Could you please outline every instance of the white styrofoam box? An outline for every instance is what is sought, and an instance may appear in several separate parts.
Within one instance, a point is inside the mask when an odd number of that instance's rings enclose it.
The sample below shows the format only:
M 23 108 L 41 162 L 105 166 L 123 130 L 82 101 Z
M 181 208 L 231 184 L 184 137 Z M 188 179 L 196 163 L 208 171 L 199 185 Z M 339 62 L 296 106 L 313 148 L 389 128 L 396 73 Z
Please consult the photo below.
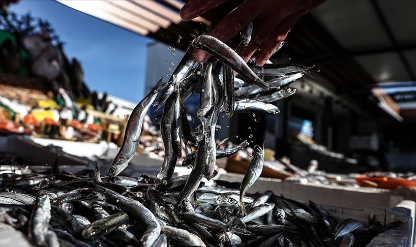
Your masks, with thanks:
M 108 143 L 103 141 L 99 143 L 94 143 L 78 142 L 61 140 L 41 138 L 34 138 L 33 136 L 32 140 L 37 143 L 43 146 L 47 146 L 52 145 L 62 147 L 63 151 L 70 154 L 82 157 L 86 157 L 91 158 L 95 156 L 101 156 L 106 152 L 109 147 Z

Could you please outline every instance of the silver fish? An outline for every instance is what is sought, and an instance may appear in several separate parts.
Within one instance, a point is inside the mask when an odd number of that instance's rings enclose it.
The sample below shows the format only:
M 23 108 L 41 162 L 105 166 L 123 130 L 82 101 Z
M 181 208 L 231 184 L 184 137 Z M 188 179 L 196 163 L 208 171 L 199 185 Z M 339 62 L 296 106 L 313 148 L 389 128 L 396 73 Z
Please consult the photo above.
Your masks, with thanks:
M 233 116 L 234 110 L 234 103 L 235 99 L 234 88 L 234 77 L 232 69 L 229 66 L 225 65 L 224 67 L 223 74 L 224 88 L 225 102 L 224 100 L 225 107 L 224 105 L 226 115 L 230 118 Z
M 35 206 L 34 206 L 31 218 L 29 222 L 29 238 L 38 246 L 42 246 L 46 245 L 46 236 L 48 232 L 49 223 L 51 218 L 51 205 L 49 197 L 47 194 L 39 194 L 37 197 Z
M 263 168 L 264 156 L 264 152 L 262 148 L 258 145 L 255 145 L 253 153 L 253 156 L 249 166 L 241 183 L 240 190 L 240 204 L 242 211 L 243 215 L 245 215 L 245 211 L 243 203 L 243 198 L 248 189 L 251 187 L 260 176 Z
M 145 230 L 139 240 L 139 245 L 148 247 L 152 246 L 159 236 L 161 231 L 161 227 L 158 221 L 151 211 L 144 206 L 138 201 L 121 195 L 115 192 L 98 185 L 96 186 L 104 191 L 107 199 L 121 208 L 125 212 L 128 214 L 131 220 L 134 220 L 141 225 Z
M 241 31 L 240 34 L 241 44 L 245 46 L 248 46 L 249 42 L 250 43 L 253 30 L 253 22 L 250 22 L 248 26 Z
M 265 204 L 252 208 L 248 214 L 241 218 L 242 223 L 246 223 L 252 220 L 264 215 L 270 211 L 273 210 L 275 204 L 273 203 L 265 203 Z
M 301 78 L 303 75 L 303 73 L 297 73 L 295 74 L 281 77 L 273 79 L 267 82 L 269 86 L 269 90 L 274 89 L 278 89 L 280 88 L 288 85 L 294 81 Z M 243 87 L 241 88 L 236 91 L 235 92 L 235 96 L 238 97 L 245 97 L 262 93 L 268 91 L 255 85 L 249 85 L 251 86 Z
M 111 232 L 116 229 L 121 225 L 126 223 L 129 221 L 129 217 L 126 213 L 122 212 L 119 212 L 119 213 L 112 215 L 109 216 L 96 221 L 85 227 L 82 232 L 82 235 L 84 239 L 95 239 L 105 235 Z
M 206 246 L 202 240 L 197 236 L 188 232 L 188 231 L 181 229 L 169 226 L 162 226 L 162 233 L 166 235 L 167 237 L 171 238 L 180 243 L 189 246 Z
M 280 111 L 277 106 L 268 103 L 264 103 L 256 100 L 241 100 L 236 102 L 235 101 L 234 109 L 235 107 L 234 111 L 240 113 L 252 113 L 271 114 L 276 114 L 280 112 Z
M 122 146 L 119 151 L 111 165 L 109 172 L 109 177 L 115 177 L 125 169 L 128 165 L 128 164 L 135 154 L 138 146 L 144 118 L 148 110 L 160 91 L 164 88 L 161 87 L 162 77 L 153 89 L 134 109 L 129 119 L 126 129 L 125 135 Z
M 206 51 L 216 56 L 220 60 L 231 67 L 237 72 L 249 80 L 249 82 L 259 86 L 265 89 L 268 89 L 269 85 L 262 80 L 252 71 L 241 57 L 233 50 L 221 41 L 214 37 L 207 35 L 200 35 L 192 41 L 191 45 L 195 47 Z
M 296 93 L 296 89 L 294 88 L 288 88 L 277 91 L 271 94 L 257 97 L 254 98 L 257 100 L 265 103 L 269 103 L 274 102 L 281 99 L 289 97 L 295 94 Z
M 213 63 L 209 63 L 206 70 L 205 75 L 205 80 L 203 85 L 203 89 L 200 98 L 201 98 L 200 103 L 201 101 L 200 106 L 197 112 L 197 116 L 200 118 L 204 118 L 207 114 L 212 108 L 214 103 L 214 98 L 213 93 L 214 95 L 213 89 L 213 85 L 214 81 L 213 80 L 212 73 Z

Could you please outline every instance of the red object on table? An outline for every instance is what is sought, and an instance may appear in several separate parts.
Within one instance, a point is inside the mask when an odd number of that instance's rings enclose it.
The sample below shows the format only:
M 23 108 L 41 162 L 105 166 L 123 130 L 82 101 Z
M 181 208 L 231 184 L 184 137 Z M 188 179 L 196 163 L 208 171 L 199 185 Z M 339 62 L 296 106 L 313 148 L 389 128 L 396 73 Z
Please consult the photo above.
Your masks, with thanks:
M 360 186 L 362 186 L 364 180 L 366 180 L 374 182 L 378 184 L 378 188 L 391 189 L 395 189 L 399 187 L 416 188 L 416 180 L 414 179 L 411 180 L 398 178 L 377 177 L 368 177 L 367 174 L 363 174 L 355 179 Z

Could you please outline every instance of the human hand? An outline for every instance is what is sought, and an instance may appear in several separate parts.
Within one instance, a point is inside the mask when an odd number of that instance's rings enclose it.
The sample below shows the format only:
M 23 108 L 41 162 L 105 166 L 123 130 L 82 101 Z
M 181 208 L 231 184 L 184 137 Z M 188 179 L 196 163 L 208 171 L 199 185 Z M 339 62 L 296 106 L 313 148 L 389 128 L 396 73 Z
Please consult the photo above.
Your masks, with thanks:
M 241 45 L 237 48 L 237 53 L 247 62 L 254 54 L 258 50 L 256 57 L 256 61 L 257 65 L 262 66 L 272 55 L 286 37 L 297 20 L 302 16 L 327 0 L 245 0 L 242 4 L 227 15 L 210 31 L 209 35 L 213 36 L 224 42 L 226 42 L 235 36 L 252 22 L 254 25 L 251 41 L 247 46 Z M 190 20 L 228 0 L 188 0 L 181 10 L 180 14 L 183 20 Z M 193 50 L 193 58 L 199 62 L 206 61 L 210 55 L 206 52 L 198 49 Z

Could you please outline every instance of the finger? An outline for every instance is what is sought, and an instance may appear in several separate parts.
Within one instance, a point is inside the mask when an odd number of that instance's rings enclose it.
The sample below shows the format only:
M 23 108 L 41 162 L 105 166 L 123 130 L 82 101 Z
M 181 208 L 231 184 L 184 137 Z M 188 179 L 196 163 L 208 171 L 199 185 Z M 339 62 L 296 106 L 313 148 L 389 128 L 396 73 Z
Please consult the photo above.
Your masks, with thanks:
M 260 14 L 262 8 L 258 8 L 258 2 L 255 0 L 248 0 L 231 12 L 223 19 L 211 30 L 209 34 L 219 39 L 224 42 L 226 42 L 235 36 Z
M 192 55 L 193 60 L 197 61 L 198 62 L 206 62 L 207 60 L 210 56 L 210 54 L 200 49 L 194 49 Z
M 247 46 L 241 46 L 237 49 L 237 53 L 243 58 L 243 60 L 247 62 L 250 58 L 258 49 L 261 45 L 268 37 L 272 31 L 276 27 L 276 23 L 279 23 L 274 20 L 271 20 L 271 18 L 269 14 L 265 14 L 258 17 L 254 22 L 254 26 L 251 40 Z
M 256 4 L 256 0 L 248 0 L 237 8 L 235 9 L 215 26 L 209 33 L 209 35 L 213 36 L 224 42 L 226 42 L 235 36 L 244 28 L 255 18 L 256 18 L 260 10 L 259 8 L 255 8 Z M 203 62 L 207 60 L 210 56 L 210 54 L 204 51 L 198 49 L 194 49 L 193 54 L 193 59 L 198 62 Z M 273 31 L 273 28 L 269 29 Z
M 272 56 L 277 48 L 278 48 L 282 41 L 284 41 L 293 26 L 300 17 L 305 12 L 301 11 L 300 12 L 296 12 L 289 15 L 284 18 L 276 27 L 271 33 L 261 46 L 261 48 L 256 56 L 256 62 L 258 66 L 263 66 L 268 59 Z
M 187 2 L 182 8 L 180 12 L 180 15 L 183 20 L 190 20 L 196 18 L 196 17 L 201 15 L 207 11 L 228 0 L 188 0 Z

